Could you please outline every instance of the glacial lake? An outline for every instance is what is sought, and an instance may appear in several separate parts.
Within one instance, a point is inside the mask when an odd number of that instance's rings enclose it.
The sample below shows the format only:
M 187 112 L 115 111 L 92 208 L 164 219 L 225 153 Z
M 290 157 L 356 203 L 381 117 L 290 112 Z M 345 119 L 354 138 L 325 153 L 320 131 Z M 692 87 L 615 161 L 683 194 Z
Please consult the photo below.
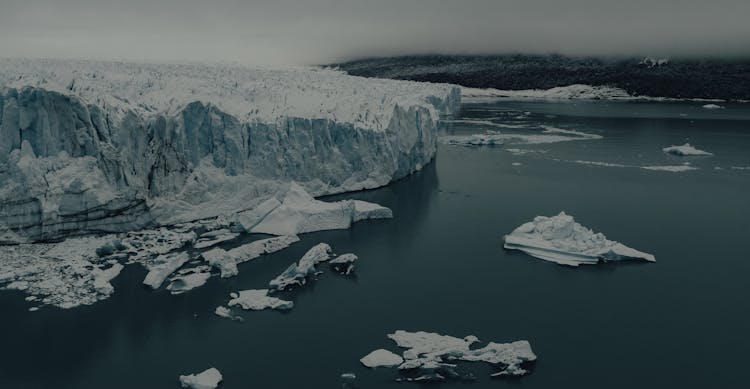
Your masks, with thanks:
M 146 269 L 130 265 L 113 282 L 115 293 L 109 300 L 69 310 L 46 307 L 30 313 L 21 292 L 1 291 L 0 389 L 179 388 L 178 376 L 217 367 L 225 377 L 221 388 L 340 388 L 345 382 L 360 388 L 400 388 L 425 386 L 395 382 L 396 369 L 365 369 L 358 359 L 378 348 L 399 351 L 386 335 L 398 329 L 436 332 L 461 337 L 472 334 L 484 343 L 529 340 L 538 358 L 529 375 L 516 379 L 491 379 L 489 365 L 462 362 L 460 370 L 476 372 L 477 381 L 429 384 L 441 388 L 711 388 L 744 386 L 750 345 L 750 254 L 750 104 L 726 104 L 726 109 L 705 110 L 696 102 L 488 102 L 465 103 L 458 120 L 444 124 L 444 134 L 459 135 L 486 131 L 537 133 L 542 126 L 602 136 L 598 139 L 532 144 L 512 140 L 501 146 L 468 147 L 440 144 L 437 159 L 417 174 L 380 189 L 327 198 L 357 198 L 391 207 L 395 219 L 359 222 L 349 230 L 309 233 L 289 248 L 242 265 L 239 276 L 229 279 L 211 278 L 205 286 L 175 297 L 163 289 L 153 292 L 141 285 Z M 655 254 L 657 263 L 618 263 L 576 268 L 564 267 L 503 249 L 503 235 L 538 215 L 553 216 L 562 210 L 574 216 L 578 222 L 634 248 Z M 215 317 L 214 307 L 227 304 L 230 292 L 263 287 L 318 242 L 330 243 L 336 253 L 357 253 L 356 278 L 343 278 L 322 265 L 319 279 L 289 295 L 296 305 L 291 312 L 241 312 L 243 323 Z M 715 154 L 711 157 L 676 157 L 662 152 L 663 147 L 688 143 Z M 678 166 L 687 162 L 697 170 L 677 172 L 641 169 L 645 166 Z M 352 382 L 339 377 L 348 371 L 358 375 Z

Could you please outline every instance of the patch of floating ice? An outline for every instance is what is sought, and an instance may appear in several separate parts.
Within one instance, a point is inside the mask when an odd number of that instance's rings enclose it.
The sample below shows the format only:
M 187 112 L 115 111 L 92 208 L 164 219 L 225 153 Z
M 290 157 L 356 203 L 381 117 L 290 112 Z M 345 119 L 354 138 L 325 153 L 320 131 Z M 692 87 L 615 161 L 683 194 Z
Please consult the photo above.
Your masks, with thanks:
M 193 247 L 200 249 L 207 248 L 222 242 L 228 241 L 234 239 L 240 234 L 231 232 L 227 229 L 221 229 L 219 230 L 207 232 L 201 235 L 195 243 Z
M 338 229 L 348 229 L 353 222 L 367 218 L 375 218 L 392 217 L 391 211 L 385 207 L 360 201 L 345 200 L 331 203 L 315 199 L 296 183 L 292 183 L 281 204 L 271 211 L 249 231 L 256 233 L 263 233 L 273 235 L 292 235 L 323 230 Z
M 12 246 L 0 246 L 0 285 L 5 284 L 4 289 L 19 290 L 29 295 L 26 301 L 63 308 L 70 308 L 82 305 L 89 305 L 106 298 L 114 292 L 110 281 L 118 275 L 123 266 L 115 261 L 105 261 L 96 254 L 96 249 L 114 238 L 110 236 L 73 238 L 54 244 L 24 244 Z
M 722 109 L 725 107 L 715 104 L 706 104 L 702 106 L 702 108 L 711 110 L 718 109 Z
M 734 170 L 750 170 L 750 166 L 731 166 L 731 169 Z
M 505 150 L 515 155 L 522 155 L 534 153 L 546 153 L 549 151 L 547 150 L 536 150 L 528 149 L 510 148 L 506 148 Z
M 522 163 L 518 162 L 514 162 L 513 161 L 512 166 L 522 166 Z
M 357 378 L 356 377 L 355 373 L 349 372 L 345 373 L 343 373 L 339 376 L 343 379 L 349 380 L 353 380 Z
M 671 154 L 678 156 L 712 156 L 712 153 L 697 149 L 688 143 L 683 144 L 678 146 L 674 145 L 661 149 L 666 153 Z
M 230 319 L 236 321 L 244 321 L 244 319 L 240 316 L 233 314 L 232 310 L 226 307 L 220 306 L 219 306 L 215 308 L 214 314 L 221 317 Z
M 689 171 L 698 170 L 698 168 L 686 164 L 682 165 L 676 165 L 654 166 L 645 166 L 639 167 L 642 169 L 655 171 L 678 172 L 684 172 Z
M 205 284 L 211 276 L 207 269 L 202 269 L 200 270 L 177 276 L 171 278 L 170 283 L 166 288 L 173 294 L 180 294 L 201 286 Z
M 394 367 L 400 365 L 404 362 L 404 359 L 400 356 L 394 353 L 384 349 L 379 349 L 372 352 L 360 359 L 360 362 L 365 366 L 370 368 L 383 367 Z
M 222 278 L 230 277 L 238 274 L 237 265 L 244 262 L 249 261 L 263 255 L 279 251 L 300 240 L 295 234 L 291 236 L 281 236 L 259 240 L 226 251 L 220 248 L 216 248 L 202 253 L 202 257 L 212 266 L 220 270 Z
M 572 141 L 587 140 L 596 140 L 604 138 L 600 135 L 571 130 L 567 130 L 548 126 L 541 126 L 541 133 L 510 133 L 487 130 L 484 134 L 458 135 L 443 136 L 439 138 L 440 142 L 451 145 L 472 146 L 499 145 L 509 142 L 521 144 L 545 144 Z
M 348 253 L 340 255 L 329 262 L 330 266 L 336 271 L 341 274 L 347 275 L 351 274 L 354 270 L 354 264 L 358 257 L 354 254 Z
M 142 283 L 149 286 L 153 289 L 158 289 L 167 278 L 185 264 L 190 258 L 187 252 L 180 252 L 157 256 L 149 266 L 149 272 Z
M 479 341 L 477 337 L 471 335 L 461 338 L 421 331 L 413 332 L 399 330 L 387 336 L 400 347 L 406 349 L 403 353 L 403 362 L 398 365 L 396 355 L 386 350 L 377 350 L 367 356 L 379 353 L 383 358 L 374 358 L 368 361 L 371 365 L 382 359 L 387 361 L 388 365 L 378 364 L 382 366 L 398 366 L 399 370 L 407 372 L 416 372 L 416 377 L 410 377 L 399 379 L 403 381 L 439 381 L 449 378 L 473 378 L 473 375 L 463 376 L 454 369 L 458 366 L 447 362 L 451 361 L 485 362 L 493 365 L 500 370 L 492 376 L 520 376 L 529 372 L 521 366 L 525 363 L 537 360 L 528 341 L 518 341 L 510 343 L 500 343 L 490 342 L 482 348 L 472 349 L 471 345 Z M 363 357 L 362 363 L 369 367 L 365 362 Z
M 321 243 L 311 248 L 297 263 L 292 263 L 284 272 L 268 283 L 272 290 L 284 290 L 293 285 L 305 285 L 307 277 L 315 272 L 315 267 L 318 263 L 326 261 L 330 258 L 332 250 L 328 244 Z
M 164 228 L 153 230 L 145 230 L 128 233 L 122 240 L 122 244 L 126 247 L 129 262 L 141 262 L 156 256 L 168 253 L 172 251 L 183 247 L 187 244 L 195 241 L 197 235 L 193 232 L 188 230 L 172 230 Z
M 596 161 L 575 160 L 577 161 L 571 161 L 574 163 L 593 166 L 606 167 L 622 167 L 620 168 L 628 167 L 627 165 L 612 163 Z
M 452 120 L 443 120 L 440 122 L 451 124 L 462 124 L 477 125 L 494 127 L 503 128 L 520 129 L 529 128 L 529 125 L 521 124 L 516 124 L 498 123 L 486 120 L 457 119 Z
M 218 369 L 212 367 L 198 374 L 182 375 L 179 376 L 179 380 L 183 388 L 198 389 L 212 389 L 216 388 L 223 378 Z
M 533 221 L 521 225 L 505 237 L 505 248 L 519 250 L 538 258 L 564 265 L 577 266 L 581 264 L 595 264 L 601 261 L 613 261 L 627 259 L 640 259 L 655 262 L 654 256 L 628 247 L 618 242 L 607 240 L 603 234 L 597 233 L 576 223 L 573 217 L 562 212 L 558 215 L 552 217 L 538 216 Z
M 232 299 L 228 303 L 229 307 L 237 305 L 246 310 L 262 310 L 266 309 L 289 310 L 293 308 L 293 302 L 273 297 L 268 295 L 269 291 L 268 289 L 259 289 L 257 290 L 246 290 L 231 294 Z

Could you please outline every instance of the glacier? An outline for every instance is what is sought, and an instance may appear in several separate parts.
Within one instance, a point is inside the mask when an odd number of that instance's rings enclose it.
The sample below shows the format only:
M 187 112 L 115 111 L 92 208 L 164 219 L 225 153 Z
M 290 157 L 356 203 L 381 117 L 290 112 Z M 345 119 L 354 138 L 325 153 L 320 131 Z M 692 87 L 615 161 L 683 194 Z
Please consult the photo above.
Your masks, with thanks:
M 433 159 L 437 146 L 437 122 L 441 114 L 457 112 L 461 97 L 458 86 L 353 77 L 334 70 L 315 68 L 253 68 L 239 65 L 161 64 L 33 59 L 0 59 L 0 235 L 6 243 L 53 241 L 76 235 L 122 232 L 177 224 L 214 217 L 229 217 L 254 208 L 271 198 L 284 183 L 294 181 L 314 196 L 380 187 L 418 170 Z M 243 223 L 252 226 L 252 215 Z

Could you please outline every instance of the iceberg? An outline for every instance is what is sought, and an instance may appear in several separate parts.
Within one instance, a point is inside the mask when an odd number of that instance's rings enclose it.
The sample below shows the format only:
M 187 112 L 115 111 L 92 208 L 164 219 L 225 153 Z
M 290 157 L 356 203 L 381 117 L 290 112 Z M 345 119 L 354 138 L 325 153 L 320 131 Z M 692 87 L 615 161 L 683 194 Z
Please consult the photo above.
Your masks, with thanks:
M 274 297 L 267 295 L 270 291 L 267 289 L 260 289 L 258 290 L 246 290 L 231 294 L 232 299 L 228 303 L 229 307 L 237 305 L 246 310 L 262 310 L 266 309 L 289 310 L 293 308 L 293 302 Z
M 220 243 L 234 239 L 240 234 L 231 232 L 227 229 L 221 229 L 219 230 L 207 232 L 201 235 L 195 242 L 194 247 L 198 249 L 202 249 L 210 247 Z
M 706 104 L 702 106 L 702 108 L 712 110 L 718 109 L 722 109 L 725 107 L 715 104 Z
M 237 264 L 249 261 L 263 255 L 279 251 L 300 240 L 295 234 L 291 236 L 282 236 L 271 238 L 258 240 L 226 251 L 220 248 L 216 248 L 202 253 L 202 256 L 211 266 L 220 270 L 222 278 L 232 277 L 238 274 Z
M 109 295 L 113 293 L 114 289 L 109 282 L 119 275 L 121 271 L 124 267 L 122 264 L 116 263 L 104 271 L 103 270 L 96 268 L 93 271 L 93 277 L 94 289 L 99 293 L 103 295 Z
M 281 274 L 269 282 L 270 289 L 275 290 L 284 290 L 294 285 L 305 285 L 307 277 L 316 271 L 315 267 L 318 263 L 326 261 L 330 258 L 332 250 L 328 244 L 324 243 L 320 243 L 309 250 L 304 255 L 298 262 L 291 265 Z
M 521 132 L 501 132 L 492 130 L 488 130 L 482 134 L 460 135 L 453 135 L 441 136 L 438 140 L 442 143 L 450 145 L 471 146 L 489 146 L 502 145 L 506 143 L 535 145 L 533 144 L 546 144 L 571 141 L 590 140 L 596 140 L 604 138 L 600 135 L 571 130 L 562 129 L 548 126 L 541 126 L 541 133 L 534 133 L 529 131 Z M 508 150 L 519 150 L 517 149 L 505 149 Z
M 369 218 L 393 217 L 390 209 L 362 201 L 345 200 L 332 203 L 316 200 L 299 185 L 292 182 L 281 204 L 271 211 L 249 231 L 253 233 L 261 233 L 273 235 L 294 235 L 324 230 L 349 228 L 353 222 Z
M 201 286 L 205 284 L 211 276 L 207 269 L 192 270 L 188 273 L 173 277 L 170 279 L 170 283 L 166 288 L 173 294 L 181 294 Z
M 198 389 L 215 389 L 223 379 L 222 375 L 217 369 L 212 367 L 198 374 L 182 375 L 179 376 L 179 380 L 183 388 Z
M 226 307 L 220 306 L 215 308 L 214 314 L 220 317 L 227 318 L 236 321 L 245 321 L 243 320 L 245 319 L 240 316 L 236 315 L 233 314 L 231 309 L 230 309 Z
M 181 252 L 164 255 L 161 255 L 154 259 L 152 263 L 148 266 L 150 270 L 142 283 L 154 289 L 158 289 L 167 278 L 185 264 L 190 258 L 187 252 Z
M 615 261 L 627 259 L 637 259 L 654 262 L 655 258 L 653 255 L 636 250 L 615 241 L 607 240 L 603 234 L 594 232 L 575 222 L 573 217 L 562 212 L 558 215 L 550 217 L 538 216 L 531 222 L 525 223 L 506 236 L 504 247 L 508 249 L 519 250 L 538 258 L 563 265 L 576 266 L 583 264 L 595 264 L 601 261 Z
M 688 164 L 683 165 L 666 165 L 644 166 L 640 167 L 641 169 L 655 171 L 673 172 L 674 173 L 684 172 L 697 170 L 699 169 Z
M 402 381 L 418 382 L 423 381 L 441 381 L 449 378 L 454 379 L 474 379 L 472 374 L 462 375 L 456 371 L 457 364 L 447 363 L 453 361 L 482 362 L 488 363 L 500 370 L 491 376 L 520 376 L 529 373 L 522 365 L 537 359 L 528 341 L 523 340 L 510 343 L 500 343 L 490 342 L 482 348 L 471 349 L 471 346 L 479 341 L 476 336 L 470 335 L 463 338 L 421 331 L 413 332 L 398 330 L 387 336 L 396 343 L 398 347 L 404 348 L 403 358 L 386 350 L 376 350 L 360 361 L 368 367 L 381 366 L 396 367 L 403 372 L 416 372 L 416 376 L 398 379 Z
M 714 154 L 701 150 L 697 149 L 688 143 L 683 144 L 678 146 L 674 145 L 661 149 L 666 153 L 671 154 L 678 156 L 711 156 Z
M 403 363 L 404 359 L 400 356 L 394 353 L 384 349 L 379 349 L 372 352 L 360 359 L 360 362 L 365 366 L 370 368 L 383 367 L 394 367 L 399 365 Z
M 336 271 L 340 274 L 347 275 L 351 274 L 354 270 L 354 263 L 359 258 L 355 255 L 350 253 L 340 255 L 329 262 L 329 265 Z
M 449 85 L 353 77 L 334 70 L 306 67 L 277 69 L 257 68 L 235 65 L 161 64 L 35 59 L 0 59 L 0 192 L 0 228 L 3 238 L 16 242 L 56 240 L 74 235 L 133 231 L 237 214 L 262 204 L 287 183 L 295 181 L 314 197 L 380 187 L 414 172 L 431 162 L 437 149 L 437 125 L 440 115 L 457 111 L 460 103 L 460 88 Z M 262 215 L 244 214 L 239 223 L 249 229 Z

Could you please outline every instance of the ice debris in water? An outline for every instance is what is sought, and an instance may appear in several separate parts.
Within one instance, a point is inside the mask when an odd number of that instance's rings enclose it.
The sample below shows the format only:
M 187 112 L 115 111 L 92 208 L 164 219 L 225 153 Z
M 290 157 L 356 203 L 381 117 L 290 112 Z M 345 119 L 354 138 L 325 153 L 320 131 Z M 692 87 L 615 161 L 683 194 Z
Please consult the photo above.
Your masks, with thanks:
M 213 246 L 222 242 L 228 241 L 234 239 L 240 234 L 231 232 L 227 229 L 221 229 L 219 230 L 206 232 L 200 236 L 193 246 L 196 248 L 201 249 Z
M 383 349 L 379 349 L 373 351 L 367 355 L 360 359 L 360 361 L 364 366 L 372 368 L 379 367 L 393 367 L 401 365 L 404 361 L 402 357 L 390 351 Z
M 149 266 L 149 271 L 143 282 L 144 284 L 149 286 L 153 289 L 158 289 L 167 278 L 186 263 L 187 263 L 190 258 L 187 252 L 180 252 L 178 253 L 172 253 L 158 256 Z
M 499 370 L 492 376 L 519 376 L 529 373 L 522 365 L 536 360 L 536 356 L 533 352 L 528 341 L 523 340 L 510 343 L 500 343 L 490 342 L 483 347 L 471 349 L 471 346 L 479 341 L 477 337 L 471 335 L 461 338 L 421 331 L 413 332 L 399 330 L 387 336 L 400 347 L 405 349 L 403 353 L 403 358 L 386 350 L 376 350 L 360 360 L 367 367 L 386 366 L 396 366 L 407 376 L 400 381 L 441 381 L 449 378 L 458 379 L 473 379 L 473 375 L 461 374 L 456 371 L 457 365 L 449 363 L 454 361 L 485 362 L 493 365 Z
M 362 201 L 345 200 L 331 203 L 316 200 L 300 186 L 292 182 L 283 200 L 278 206 L 268 213 L 249 230 L 249 232 L 276 235 L 295 235 L 310 232 L 334 229 L 348 229 L 353 222 L 369 218 L 392 218 L 392 213 L 390 209 Z M 242 225 L 253 225 L 252 217 L 251 221 L 247 221 Z
M 228 303 L 229 307 L 237 305 L 246 310 L 262 310 L 266 309 L 287 310 L 292 309 L 294 305 L 292 301 L 283 300 L 275 297 L 269 296 L 269 289 L 259 289 L 257 290 L 246 290 L 231 294 L 232 299 Z
M 272 290 L 284 290 L 293 285 L 302 285 L 306 283 L 306 279 L 316 271 L 315 267 L 318 263 L 326 261 L 330 258 L 332 250 L 328 244 L 321 243 L 311 248 L 297 263 L 292 263 L 284 272 L 268 283 Z
M 519 250 L 538 258 L 564 265 L 577 266 L 581 264 L 595 264 L 601 261 L 613 261 L 625 259 L 640 259 L 655 262 L 654 256 L 628 247 L 618 242 L 609 240 L 601 233 L 595 233 L 591 230 L 575 222 L 573 217 L 562 212 L 558 215 L 552 217 L 538 216 L 531 222 L 523 224 L 505 237 L 505 248 Z
M 336 271 L 341 274 L 346 275 L 350 275 L 354 270 L 354 264 L 358 257 L 354 254 L 348 253 L 340 255 L 329 262 L 330 266 Z
M 668 172 L 677 173 L 689 171 L 698 170 L 699 169 L 688 164 L 683 165 L 668 165 L 646 166 L 642 166 L 641 169 L 647 170 Z
M 712 153 L 697 149 L 688 143 L 683 144 L 685 145 L 673 145 L 662 149 L 665 153 L 672 154 L 678 156 L 712 156 Z
M 105 261 L 96 254 L 96 249 L 113 240 L 113 236 L 70 238 L 62 242 L 51 244 L 24 244 L 12 246 L 0 246 L 0 284 L 4 289 L 19 290 L 29 295 L 26 301 L 63 308 L 70 308 L 82 305 L 89 305 L 106 298 L 115 291 L 110 283 L 124 267 L 116 261 Z M 34 311 L 38 307 L 32 307 Z
M 214 309 L 214 314 L 220 317 L 227 318 L 236 321 L 244 321 L 244 319 L 240 316 L 233 314 L 232 310 L 226 307 L 222 306 L 219 306 Z
M 506 143 L 523 144 L 544 144 L 582 140 L 593 140 L 602 139 L 603 137 L 599 135 L 572 130 L 567 130 L 549 126 L 540 126 L 541 132 L 501 132 L 489 130 L 482 134 L 458 135 L 443 136 L 438 139 L 443 143 L 451 145 L 472 146 L 484 146 L 501 145 Z
M 179 376 L 179 380 L 183 388 L 198 389 L 212 389 L 216 388 L 223 378 L 218 369 L 212 367 L 198 374 L 182 375 Z
M 702 106 L 702 108 L 711 110 L 718 109 L 722 109 L 725 107 L 715 104 L 706 104 Z
M 201 254 L 208 264 L 220 270 L 222 279 L 233 276 L 238 274 L 237 264 L 249 261 L 262 255 L 277 252 L 300 240 L 295 234 L 290 236 L 281 236 L 259 240 L 228 250 L 224 250 L 220 248 L 214 248 Z
M 201 286 L 205 284 L 211 276 L 209 266 L 201 266 L 196 268 L 188 269 L 175 276 L 170 279 L 170 283 L 166 288 L 173 294 L 180 294 Z

